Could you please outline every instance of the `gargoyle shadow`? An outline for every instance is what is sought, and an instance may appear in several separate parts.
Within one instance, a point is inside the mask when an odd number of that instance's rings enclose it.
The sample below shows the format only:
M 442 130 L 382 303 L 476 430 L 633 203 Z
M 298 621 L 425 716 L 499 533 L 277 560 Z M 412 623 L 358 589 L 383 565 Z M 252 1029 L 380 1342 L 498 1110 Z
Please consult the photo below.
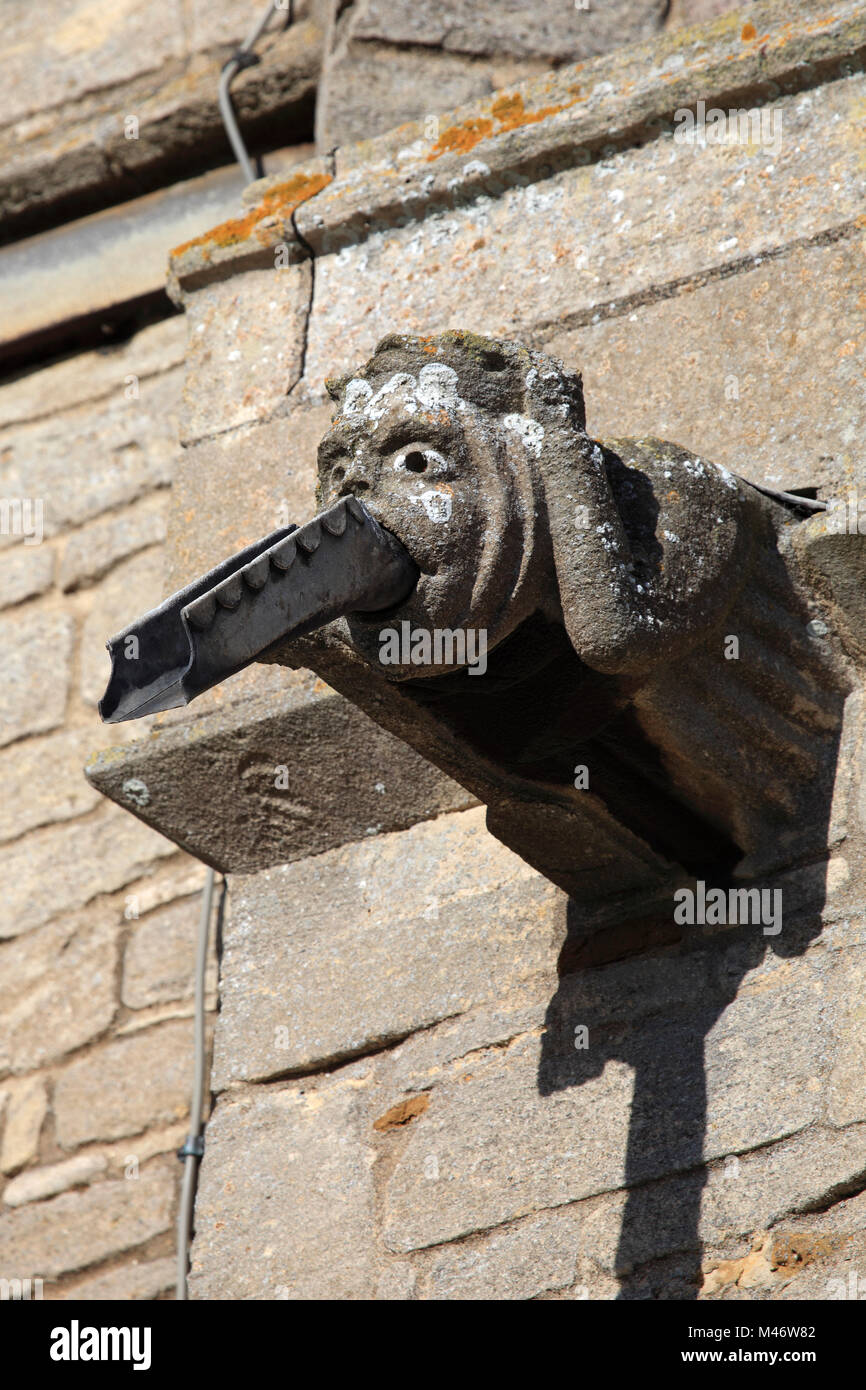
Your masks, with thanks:
M 697 1299 L 702 1280 L 701 1202 L 708 1175 L 705 1156 L 707 1115 L 706 1038 L 737 996 L 743 978 L 761 964 L 768 952 L 784 958 L 801 956 L 821 931 L 825 888 L 825 863 L 817 861 L 800 874 L 799 892 L 807 897 L 801 912 L 783 920 L 778 936 L 765 936 L 761 924 L 723 927 L 677 926 L 673 905 L 639 921 L 624 921 L 595 935 L 587 934 L 584 910 L 574 899 L 568 899 L 566 936 L 559 958 L 560 984 L 548 1008 L 538 1076 L 539 1093 L 548 1096 L 598 1077 L 612 1060 L 629 1065 L 633 1072 L 633 1092 L 622 1181 L 627 1193 L 615 1261 L 621 1299 Z M 640 992 L 639 974 L 652 958 L 669 964 L 670 1001 L 649 997 L 635 1019 L 605 1003 L 612 971 L 628 977 L 633 960 L 636 991 Z M 843 711 L 840 697 L 835 735 L 825 746 L 824 799 L 816 811 L 812 837 L 815 861 L 826 855 L 830 800 Z M 716 873 L 707 865 L 706 884 L 727 890 L 731 881 L 723 869 Z M 677 989 L 677 972 L 687 972 L 689 999 Z M 586 1026 L 588 1046 L 577 1048 L 575 1028 Z M 778 880 L 768 876 L 759 887 L 782 892 Z M 629 997 L 628 989 L 619 992 L 619 1010 Z

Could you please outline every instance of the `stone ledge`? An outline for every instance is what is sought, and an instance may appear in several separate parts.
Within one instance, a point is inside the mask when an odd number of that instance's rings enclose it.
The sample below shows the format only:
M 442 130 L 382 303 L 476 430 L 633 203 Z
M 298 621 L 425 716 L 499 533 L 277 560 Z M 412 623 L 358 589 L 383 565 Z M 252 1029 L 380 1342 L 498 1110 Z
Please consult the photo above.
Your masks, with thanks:
M 375 230 L 408 222 L 486 196 L 494 196 L 543 172 L 545 177 L 651 138 L 669 125 L 676 109 L 693 107 L 699 96 L 709 104 L 759 104 L 862 69 L 866 50 L 866 13 L 855 1 L 817 12 L 809 0 L 782 5 L 776 0 L 765 1 L 700 27 L 676 31 L 649 42 L 544 75 L 437 118 L 437 137 L 432 139 L 419 121 L 339 152 L 336 175 L 292 211 L 292 225 L 299 238 L 289 254 L 326 255 L 365 240 Z M 264 180 L 247 191 L 259 204 L 240 225 L 226 224 L 199 241 L 199 261 L 189 263 L 185 249 L 171 260 L 176 295 L 194 287 L 204 260 L 227 275 L 275 244 L 264 224 L 277 184 Z
M 97 754 L 87 767 L 87 777 L 98 790 L 187 851 L 219 870 L 246 873 L 322 852 L 376 831 L 403 829 L 419 821 L 475 803 L 470 794 L 333 692 L 310 695 L 298 688 L 285 687 L 276 706 L 273 699 L 254 697 L 198 719 L 157 729 L 145 741 Z

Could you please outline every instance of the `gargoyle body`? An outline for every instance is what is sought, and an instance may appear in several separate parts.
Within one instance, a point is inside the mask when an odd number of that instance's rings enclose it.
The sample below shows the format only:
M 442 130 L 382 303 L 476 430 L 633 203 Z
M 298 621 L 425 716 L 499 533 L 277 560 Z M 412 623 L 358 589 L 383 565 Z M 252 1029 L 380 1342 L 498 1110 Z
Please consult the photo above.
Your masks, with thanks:
M 388 584 L 350 587 L 338 602 L 311 601 L 294 617 L 287 599 L 282 637 L 264 625 L 255 659 L 308 667 L 405 740 L 487 803 L 490 830 L 568 892 L 604 904 L 637 890 L 663 890 L 685 873 L 738 873 L 747 879 L 794 857 L 817 804 L 827 805 L 827 778 L 849 681 L 845 655 L 812 621 L 818 611 L 798 566 L 791 534 L 802 524 L 795 513 L 721 467 L 656 439 L 595 441 L 586 434 L 581 379 L 550 358 L 517 344 L 453 332 L 432 338 L 388 337 L 360 371 L 328 386 L 338 410 L 319 450 L 320 529 L 295 533 L 303 565 L 340 567 L 341 538 L 365 517 L 372 566 L 390 564 Z M 258 564 L 262 582 L 221 577 L 219 590 L 190 585 L 192 626 L 239 623 L 266 583 L 283 583 L 271 551 L 295 544 L 287 531 L 262 542 L 239 575 Z

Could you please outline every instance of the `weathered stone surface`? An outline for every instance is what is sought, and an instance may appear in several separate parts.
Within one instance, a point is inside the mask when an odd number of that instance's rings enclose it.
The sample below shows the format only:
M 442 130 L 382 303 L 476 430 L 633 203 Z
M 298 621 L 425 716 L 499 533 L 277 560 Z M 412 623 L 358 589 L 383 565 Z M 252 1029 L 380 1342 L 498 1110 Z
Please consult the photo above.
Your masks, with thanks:
M 13 1173 L 30 1161 L 37 1152 L 40 1134 L 48 1106 L 48 1098 L 43 1078 L 33 1077 L 17 1083 L 7 1083 L 8 1094 L 2 1146 L 0 1153 L 0 1169 L 5 1173 Z
M 286 416 L 264 424 L 240 428 L 185 448 L 180 456 L 172 485 L 172 508 L 169 523 L 169 552 L 166 592 L 170 594 L 232 554 L 283 524 L 301 524 L 315 513 L 316 451 L 333 413 L 329 404 L 295 408 Z M 219 325 L 215 323 L 211 354 L 230 353 L 234 334 L 218 338 Z
M 488 95 L 494 88 L 493 75 L 486 66 L 457 55 L 417 48 L 413 50 L 381 48 L 352 43 L 326 61 L 322 76 L 322 93 L 317 104 L 317 143 L 325 151 L 380 135 L 406 122 L 420 119 L 426 114 L 461 106 Z
M 84 624 L 81 637 L 80 692 L 82 701 L 94 707 L 105 692 L 111 667 L 105 644 L 108 637 L 125 628 L 135 615 L 156 607 L 162 600 L 164 559 L 161 547 L 153 547 L 120 563 L 92 594 L 92 605 Z
M 41 594 L 51 585 L 54 571 L 54 554 L 48 546 L 18 545 L 0 559 L 0 606 L 9 607 Z
M 327 688 L 316 692 L 310 675 L 303 681 L 274 682 L 274 694 L 230 703 L 214 712 L 190 718 L 155 729 L 150 739 L 127 752 L 107 751 L 88 765 L 87 775 L 99 790 L 200 858 L 226 871 L 248 872 L 323 851 L 383 830 L 403 829 L 418 821 L 474 803 L 469 793 Z M 138 792 L 133 800 L 123 786 L 132 778 L 145 783 L 147 804 Z
M 635 308 L 632 312 L 549 337 L 545 348 L 582 372 L 592 432 L 597 436 L 653 433 L 689 446 L 746 477 L 780 489 L 818 485 L 822 499 L 846 498 L 856 482 L 860 465 L 858 443 L 866 416 L 866 389 L 857 365 L 866 346 L 866 313 L 858 287 L 864 253 L 859 236 L 832 245 L 794 248 L 784 257 L 770 259 L 731 278 L 713 279 L 689 292 Z M 659 352 L 663 347 L 668 370 L 658 372 Z M 725 158 L 708 150 L 701 158 Z
M 825 1071 L 822 983 L 852 964 L 811 954 L 801 960 L 769 961 L 749 971 L 750 947 L 740 940 L 721 955 L 698 953 L 681 979 L 679 960 L 658 961 L 659 985 L 667 972 L 669 988 L 665 1002 L 638 989 L 637 961 L 565 978 L 549 1011 L 545 1037 L 520 1036 L 509 1047 L 475 1055 L 434 1088 L 428 1109 L 414 1125 L 388 1183 L 387 1243 L 396 1252 L 436 1243 L 508 1220 L 540 1206 L 550 1206 L 693 1166 L 701 1152 L 709 1158 L 740 1152 L 805 1129 L 826 1114 L 822 1090 Z M 746 977 L 736 998 L 719 996 L 710 981 Z M 645 1130 L 640 1149 L 631 1145 L 628 1173 L 624 1167 L 628 1124 Z M 596 993 L 597 981 L 617 993 L 613 1016 Z M 589 1049 L 575 1050 L 576 1025 L 589 1027 Z M 633 1004 L 628 1014 L 622 989 L 628 977 L 634 980 Z M 801 1026 L 793 1034 L 788 1021 L 795 1010 Z M 435 1156 L 437 1177 L 430 1180 L 430 1154 Z M 665 1113 L 663 1131 L 653 1116 Z M 690 1010 L 688 999 L 703 1001 Z
M 172 901 L 201 891 L 204 886 L 207 871 L 205 866 L 179 853 L 167 863 L 156 867 L 147 879 L 136 885 L 134 893 L 127 895 L 124 913 L 126 921 L 134 921 L 147 913 Z
M 66 591 L 91 583 L 102 578 L 113 565 L 139 551 L 163 542 L 166 538 L 167 494 L 160 491 L 143 499 L 127 511 L 89 523 L 70 536 L 64 546 L 59 566 L 58 583 Z
M 0 690 L 0 746 L 24 735 L 45 732 L 63 723 L 70 680 L 74 630 L 73 618 L 61 612 L 28 609 L 20 613 L 0 617 L 0 666 L 4 672 Z
M 582 168 L 573 168 L 496 196 L 498 178 L 469 207 L 458 205 L 402 227 L 385 226 L 319 263 L 304 377 L 312 390 L 321 390 L 324 378 L 356 368 L 386 332 L 432 333 L 463 325 L 470 302 L 474 332 L 527 338 L 572 317 L 591 319 L 601 305 L 659 293 L 655 287 L 699 280 L 744 259 L 759 258 L 799 239 L 814 236 L 857 217 L 862 197 L 857 113 L 866 83 L 860 75 L 801 96 L 780 97 L 774 107 L 784 131 L 779 150 L 735 143 L 703 152 L 666 134 L 644 145 Z M 336 185 L 302 208 L 298 224 L 317 249 L 328 250 L 329 203 L 340 196 Z M 524 281 L 533 285 L 532 296 L 516 294 L 512 277 L 503 273 L 502 245 Z M 404 183 L 435 176 L 424 157 L 405 168 Z M 474 177 L 486 154 L 483 143 L 467 152 L 463 175 Z M 824 154 L 818 170 L 810 152 L 819 140 Z
M 118 732 L 123 742 L 135 732 L 129 729 L 117 730 L 83 728 L 61 732 L 22 741 L 0 753 L 0 773 L 5 791 L 4 799 L 0 803 L 0 841 L 14 838 L 35 827 L 73 818 L 90 810 L 99 803 L 99 795 L 87 781 L 83 770 L 86 759 L 98 747 L 118 742 Z
M 110 1023 L 115 1010 L 115 976 L 117 960 L 117 926 L 104 918 L 82 923 L 66 918 L 1 945 L 2 976 L 0 980 L 0 1013 L 4 1019 L 0 1041 L 0 1068 L 19 1072 L 48 1064 L 99 1035 Z
M 544 67 L 572 63 L 648 37 L 659 29 L 666 6 L 659 0 L 621 0 L 584 10 L 569 5 L 539 6 L 523 0 L 492 0 L 478 5 L 465 0 L 450 0 L 434 9 L 401 0 L 393 4 L 372 0 L 356 6 L 342 25 L 334 51 L 326 54 L 317 111 L 317 132 L 321 149 L 367 139 L 408 121 L 430 119 L 432 114 L 466 103 Z
M 153 27 L 146 7 L 137 5 L 114 16 L 115 39 L 135 44 L 115 82 L 107 74 L 116 70 L 114 50 L 103 74 L 97 51 L 104 34 L 102 19 L 92 34 L 79 30 L 78 47 L 60 55 L 49 37 L 47 72 L 43 71 L 46 41 L 30 15 L 17 56 L 23 91 L 61 83 L 33 114 L 14 118 L 8 102 L 0 142 L 5 173 L 0 186 L 0 215 L 19 236 L 93 209 L 135 197 L 229 153 L 216 102 L 219 71 L 229 51 L 229 30 L 248 30 L 253 20 L 219 6 L 211 13 L 196 16 L 173 5 L 170 54 L 135 31 Z M 308 138 L 323 36 L 321 27 L 304 2 L 295 6 L 295 22 L 287 29 L 275 28 L 259 47 L 261 61 L 254 72 L 241 72 L 232 92 L 242 126 L 256 144 L 268 140 L 277 124 L 287 142 Z M 38 81 L 29 82 L 32 63 L 39 65 Z
M 180 58 L 184 51 L 184 29 L 180 5 L 174 0 L 154 16 L 147 5 L 137 1 L 120 7 L 104 0 L 86 4 L 86 0 L 67 0 L 57 24 L 45 30 L 33 23 L 33 12 L 23 0 L 11 0 L 6 11 L 8 41 L 15 46 L 17 61 L 4 88 L 0 125 L 10 124 L 66 101 L 78 100 L 91 89 L 118 85 L 140 74 L 157 71 L 169 58 Z
M 122 1002 L 130 1008 L 137 1009 L 186 997 L 194 991 L 195 953 L 200 905 L 198 897 L 189 897 L 149 914 L 133 925 L 125 950 L 121 994 Z M 210 991 L 215 987 L 217 968 L 214 937 L 211 933 L 209 965 L 206 986 Z
M 53 917 L 75 910 L 102 893 L 110 893 L 145 874 L 155 861 L 174 852 L 174 845 L 129 817 L 97 811 L 93 818 L 68 825 L 37 829 L 11 846 L 6 857 L 8 889 L 0 906 L 0 937 L 16 936 L 48 921 Z
M 125 398 L 122 378 L 115 392 L 94 408 L 86 403 L 45 420 L 22 424 L 6 433 L 0 463 L 0 496 L 41 499 L 44 504 L 44 530 L 47 537 L 80 524 L 108 509 L 130 502 L 152 489 L 170 483 L 173 459 L 178 449 L 177 414 L 181 385 L 180 372 L 172 371 L 140 380 L 138 400 Z M 13 539 L 0 534 L 0 547 Z
M 866 952 L 861 948 L 845 953 L 847 968 L 834 970 L 829 988 L 828 1009 L 832 1025 L 831 1063 L 826 1082 L 827 1117 L 830 1123 L 842 1127 L 863 1120 L 865 1111 L 862 1082 L 866 1065 Z
M 660 0 L 612 0 L 611 4 L 587 9 L 568 5 L 540 7 L 527 0 L 445 0 L 432 9 L 414 4 L 410 0 L 369 0 L 359 7 L 352 31 L 354 38 L 405 45 L 440 46 L 446 50 L 476 55 L 510 55 L 544 59 L 549 67 L 561 62 L 573 62 L 652 36 L 660 26 L 666 7 Z
M 148 1126 L 180 1119 L 188 1109 L 192 1072 L 192 1029 L 187 1022 L 175 1022 L 107 1045 L 71 1064 L 57 1077 L 54 1105 L 58 1143 L 65 1149 L 92 1139 L 112 1139 L 135 1134 Z
M 564 896 L 486 833 L 482 809 L 472 810 L 233 881 L 229 922 L 224 935 L 222 1004 L 215 1046 L 214 1086 L 314 1067 L 374 1048 L 507 993 L 532 974 L 552 977 L 564 930 Z
M 339 1300 L 368 1298 L 376 1264 L 373 1215 L 372 1150 L 363 1140 L 357 1117 L 363 1100 L 357 1083 L 351 1081 L 312 1093 L 290 1089 L 222 1103 L 208 1126 L 207 1152 L 201 1166 L 196 1211 L 196 1233 L 191 1258 L 190 1297 L 194 1299 L 315 1299 Z M 289 1226 L 294 1233 L 290 1242 L 284 1236 Z
M 152 1300 L 174 1288 L 176 1277 L 176 1262 L 171 1256 L 140 1263 L 134 1260 L 56 1292 L 49 1287 L 45 1291 L 46 1300 L 55 1299 L 65 1301 L 143 1301 Z
M 184 443 L 270 416 L 300 378 L 312 273 L 308 264 L 280 265 L 277 261 L 271 268 L 248 271 L 243 277 L 205 287 L 192 298 L 189 308 L 189 342 L 181 433 Z
M 0 1267 L 12 1277 L 41 1277 L 46 1279 L 84 1268 L 117 1253 L 140 1245 L 171 1226 L 177 1175 L 167 1163 L 149 1170 L 137 1181 L 112 1181 L 95 1183 L 82 1192 L 72 1192 L 0 1214 Z
M 3 1191 L 3 1202 L 6 1206 L 15 1207 L 56 1195 L 71 1188 L 87 1184 L 94 1178 L 105 1172 L 107 1165 L 105 1157 L 96 1153 L 80 1155 L 61 1163 L 40 1168 L 32 1168 L 21 1174 L 6 1185 Z
M 734 0 L 673 0 L 668 11 L 667 28 L 704 24 L 731 10 L 739 10 L 748 8 L 752 0 L 739 3 Z
M 0 426 L 7 427 L 39 419 L 71 408 L 82 403 L 123 394 L 134 385 L 130 378 L 144 379 L 178 366 L 183 362 L 187 331 L 184 316 L 176 315 L 140 331 L 128 342 L 74 355 L 54 364 L 20 376 L 0 385 Z

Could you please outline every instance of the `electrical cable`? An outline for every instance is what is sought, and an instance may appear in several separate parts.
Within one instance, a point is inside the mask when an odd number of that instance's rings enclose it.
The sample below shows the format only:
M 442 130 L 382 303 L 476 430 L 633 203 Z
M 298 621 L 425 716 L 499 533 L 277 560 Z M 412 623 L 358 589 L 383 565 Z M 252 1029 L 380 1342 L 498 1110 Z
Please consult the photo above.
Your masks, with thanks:
M 256 181 L 257 175 L 249 156 L 239 128 L 230 93 L 231 85 L 239 72 L 260 62 L 260 58 L 253 50 L 274 17 L 285 9 L 287 27 L 292 23 L 293 15 L 291 2 L 287 8 L 275 0 L 271 0 L 266 9 L 240 46 L 224 65 L 220 76 L 218 90 L 218 105 L 226 132 L 236 158 L 248 184 Z
M 202 1120 L 204 1097 L 206 1046 L 205 1017 L 205 988 L 208 946 L 215 884 L 215 871 L 208 868 L 202 895 L 196 951 L 194 1011 L 194 1075 L 190 1109 L 189 1137 L 178 1155 L 184 1164 L 177 1228 L 177 1253 L 176 1300 L 188 1300 L 187 1279 L 189 1247 L 199 1162 L 203 1153 Z M 223 898 L 226 883 L 223 879 Z

